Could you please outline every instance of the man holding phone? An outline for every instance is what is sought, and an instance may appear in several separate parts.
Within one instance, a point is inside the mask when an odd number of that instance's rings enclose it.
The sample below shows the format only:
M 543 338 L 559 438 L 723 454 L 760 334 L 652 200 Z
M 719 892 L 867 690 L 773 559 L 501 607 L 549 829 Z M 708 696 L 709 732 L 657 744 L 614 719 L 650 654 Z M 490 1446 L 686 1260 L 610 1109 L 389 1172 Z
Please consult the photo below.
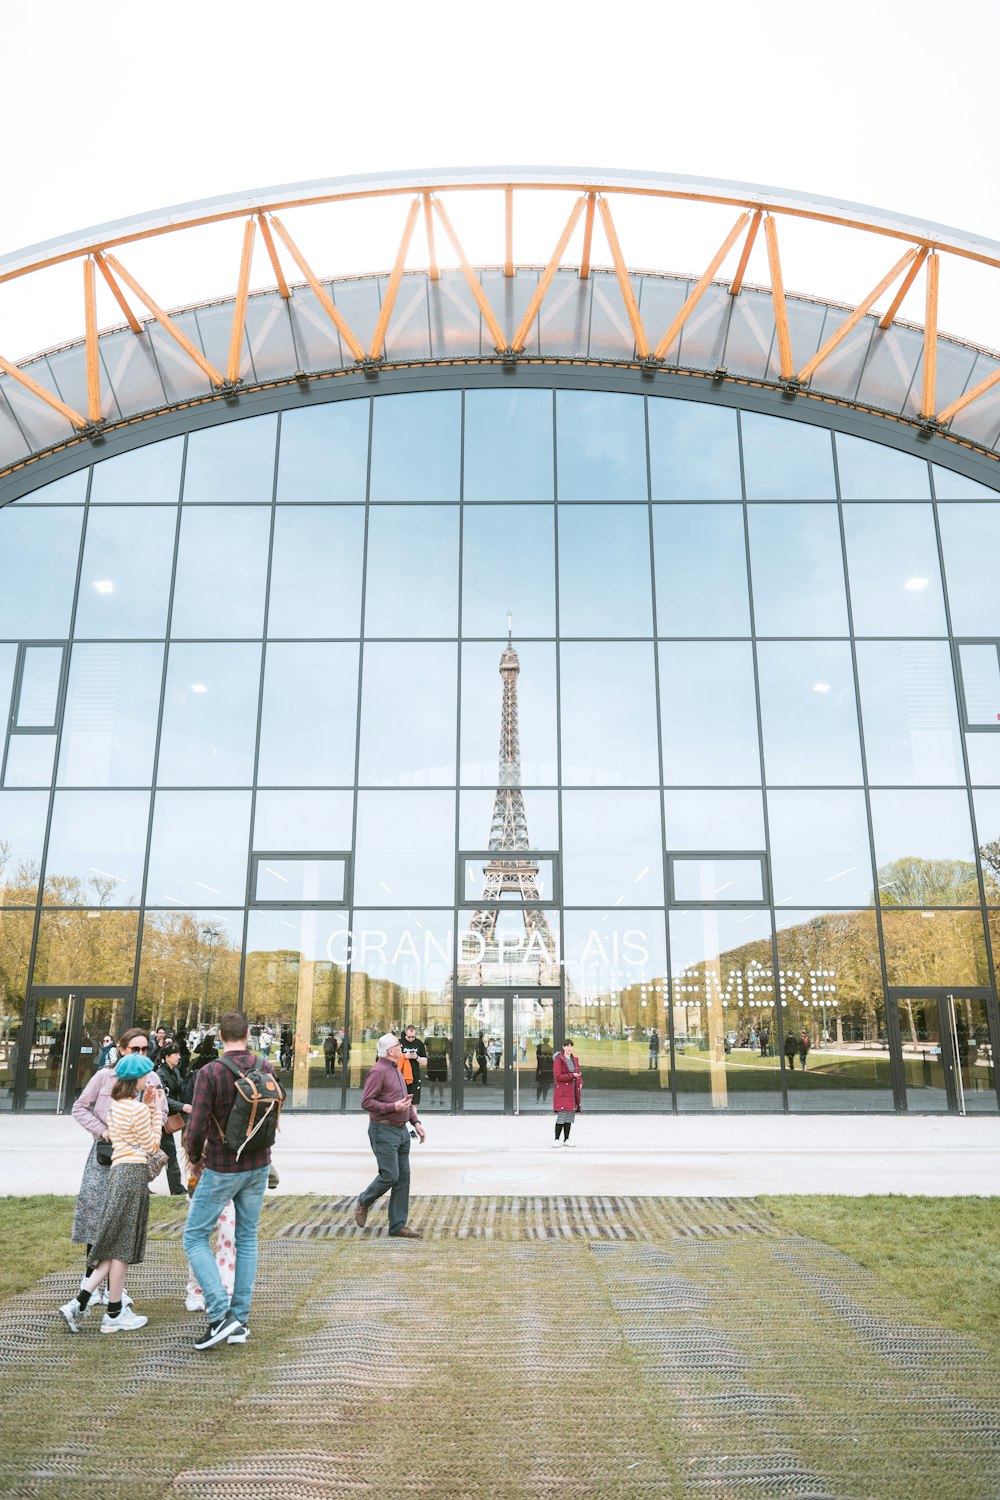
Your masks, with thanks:
M 407 1222 L 410 1178 L 409 1157 L 411 1124 L 421 1144 L 427 1135 L 417 1114 L 398 1064 L 404 1052 L 395 1034 L 386 1033 L 377 1040 L 377 1059 L 369 1073 L 363 1088 L 361 1106 L 369 1115 L 369 1140 L 379 1168 L 378 1174 L 359 1196 L 355 1210 L 355 1219 L 360 1228 L 366 1225 L 369 1209 L 378 1198 L 389 1192 L 389 1236 L 420 1239 L 419 1232 L 408 1227 Z
M 416 1034 L 416 1028 L 412 1023 L 405 1027 L 401 1042 L 402 1056 L 409 1065 L 410 1077 L 406 1079 L 406 1067 L 403 1071 L 409 1094 L 415 1107 L 419 1108 L 421 1096 L 422 1070 L 427 1065 L 427 1055 L 424 1043 Z

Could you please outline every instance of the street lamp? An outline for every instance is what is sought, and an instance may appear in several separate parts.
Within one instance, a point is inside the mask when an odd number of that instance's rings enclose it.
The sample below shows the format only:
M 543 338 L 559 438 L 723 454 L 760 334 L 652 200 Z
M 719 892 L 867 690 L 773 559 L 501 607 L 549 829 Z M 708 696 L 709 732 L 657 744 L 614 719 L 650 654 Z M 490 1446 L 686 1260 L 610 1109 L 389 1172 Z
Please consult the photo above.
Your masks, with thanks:
M 208 944 L 208 948 L 205 975 L 203 1003 L 199 1013 L 198 1022 L 199 1030 L 203 1019 L 203 1014 L 207 1014 L 209 1002 L 209 987 L 214 945 L 222 935 L 220 927 L 212 925 L 206 925 L 201 928 L 200 935 Z

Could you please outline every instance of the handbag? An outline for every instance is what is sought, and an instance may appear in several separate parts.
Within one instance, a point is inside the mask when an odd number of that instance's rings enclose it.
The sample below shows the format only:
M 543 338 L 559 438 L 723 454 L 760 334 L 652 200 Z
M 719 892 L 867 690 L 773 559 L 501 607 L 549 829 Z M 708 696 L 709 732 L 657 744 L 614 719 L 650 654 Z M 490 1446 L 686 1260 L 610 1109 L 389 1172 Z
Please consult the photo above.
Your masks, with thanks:
M 160 1149 L 147 1153 L 146 1159 L 148 1180 L 152 1181 L 156 1178 L 166 1165 L 168 1159 L 166 1153 Z
M 113 1150 L 113 1144 L 110 1140 L 106 1140 L 99 1138 L 96 1142 L 96 1149 L 95 1158 L 98 1165 L 104 1167 L 108 1167 L 112 1164 Z
M 184 1127 L 185 1121 L 185 1116 L 179 1112 L 177 1113 L 169 1114 L 163 1124 L 163 1130 L 168 1133 L 172 1134 L 179 1131 Z

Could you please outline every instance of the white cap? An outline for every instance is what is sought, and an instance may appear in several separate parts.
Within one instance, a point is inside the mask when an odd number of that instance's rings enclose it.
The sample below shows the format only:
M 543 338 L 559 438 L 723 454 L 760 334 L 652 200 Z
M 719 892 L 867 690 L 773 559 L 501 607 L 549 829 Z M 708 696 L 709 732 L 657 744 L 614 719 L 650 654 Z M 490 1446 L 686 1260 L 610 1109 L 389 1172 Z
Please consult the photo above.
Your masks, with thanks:
M 397 1036 L 390 1032 L 382 1035 L 378 1040 L 377 1045 L 377 1058 L 385 1057 L 391 1049 L 399 1044 L 399 1040 Z

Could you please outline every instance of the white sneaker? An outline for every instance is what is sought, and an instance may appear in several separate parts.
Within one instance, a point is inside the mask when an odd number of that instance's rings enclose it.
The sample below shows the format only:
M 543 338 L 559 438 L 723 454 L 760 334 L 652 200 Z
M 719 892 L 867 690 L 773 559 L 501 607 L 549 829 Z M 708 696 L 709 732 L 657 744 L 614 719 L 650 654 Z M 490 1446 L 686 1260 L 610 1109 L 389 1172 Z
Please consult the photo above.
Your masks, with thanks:
M 188 1312 L 204 1311 L 206 1306 L 203 1294 L 200 1292 L 188 1291 L 185 1300 L 185 1307 Z
M 113 1318 L 105 1312 L 100 1329 L 101 1334 L 112 1334 L 121 1331 L 130 1331 L 138 1329 L 146 1325 L 149 1317 L 135 1314 L 130 1307 L 124 1305 L 121 1313 Z
M 80 1332 L 80 1321 L 86 1314 L 88 1308 L 81 1308 L 79 1301 L 75 1297 L 67 1303 L 59 1307 L 58 1312 L 62 1316 L 71 1332 L 76 1333 Z

